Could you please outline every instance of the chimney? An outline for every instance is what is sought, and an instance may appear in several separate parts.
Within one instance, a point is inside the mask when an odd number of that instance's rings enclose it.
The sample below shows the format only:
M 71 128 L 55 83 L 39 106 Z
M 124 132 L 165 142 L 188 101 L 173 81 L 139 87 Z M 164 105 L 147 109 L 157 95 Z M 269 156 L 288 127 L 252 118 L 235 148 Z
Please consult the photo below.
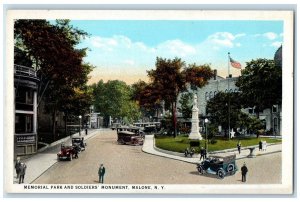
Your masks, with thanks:
M 216 80 L 217 74 L 217 69 L 214 69 L 213 73 L 214 71 L 214 80 Z

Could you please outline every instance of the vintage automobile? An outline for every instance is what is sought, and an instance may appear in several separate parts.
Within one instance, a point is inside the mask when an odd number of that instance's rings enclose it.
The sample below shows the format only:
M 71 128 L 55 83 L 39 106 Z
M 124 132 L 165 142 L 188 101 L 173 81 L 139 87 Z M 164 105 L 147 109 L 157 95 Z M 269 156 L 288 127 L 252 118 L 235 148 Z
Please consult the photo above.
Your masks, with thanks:
M 62 144 L 61 147 L 61 149 L 57 155 L 57 157 L 58 161 L 66 159 L 67 160 L 72 161 L 73 157 L 74 158 L 76 154 L 76 148 L 73 146 L 65 146 L 65 144 Z
M 118 129 L 116 128 L 121 127 L 121 123 L 112 123 L 111 128 L 113 130 Z
M 209 174 L 217 175 L 218 179 L 222 179 L 226 176 L 235 174 L 237 170 L 237 167 L 235 162 L 236 158 L 236 155 L 231 153 L 230 154 L 226 154 L 214 155 L 210 156 L 200 163 L 197 164 L 197 169 L 200 174 L 208 173 Z
M 85 151 L 87 145 L 84 141 L 84 138 L 78 137 L 74 138 L 72 138 L 72 146 L 74 147 L 78 147 L 79 152 L 81 151 Z
M 144 139 L 144 135 L 143 130 L 142 132 L 140 128 L 132 127 L 120 127 L 118 128 L 117 129 L 117 137 L 118 135 L 117 142 L 120 144 L 139 145 L 143 145 Z

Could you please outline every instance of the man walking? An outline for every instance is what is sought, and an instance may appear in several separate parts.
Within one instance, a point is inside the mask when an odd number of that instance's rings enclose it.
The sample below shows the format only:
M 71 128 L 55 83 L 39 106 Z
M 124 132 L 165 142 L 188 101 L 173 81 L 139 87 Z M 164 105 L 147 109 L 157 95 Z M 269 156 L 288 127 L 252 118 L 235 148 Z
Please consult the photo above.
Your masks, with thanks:
M 105 166 L 104 168 L 103 164 L 101 164 L 99 170 L 98 171 L 99 179 L 99 183 L 102 183 L 103 185 L 104 180 L 105 170 Z
M 242 182 L 246 182 L 246 175 L 248 171 L 248 170 L 246 166 L 245 161 L 244 164 L 241 168 L 242 176 Z
M 25 163 L 21 163 L 20 167 L 19 176 L 19 184 L 24 183 L 24 179 L 26 171 L 27 166 L 26 165 Z
M 15 168 L 17 176 L 16 178 L 19 179 L 19 175 L 20 169 L 21 164 L 20 157 L 17 157 L 17 160 L 15 164 Z
M 205 152 L 203 147 L 201 147 L 200 152 L 200 162 L 203 157 L 203 161 L 205 159 L 204 156 L 204 152 Z
M 237 148 L 240 155 L 241 152 L 241 142 L 239 141 L 237 145 Z

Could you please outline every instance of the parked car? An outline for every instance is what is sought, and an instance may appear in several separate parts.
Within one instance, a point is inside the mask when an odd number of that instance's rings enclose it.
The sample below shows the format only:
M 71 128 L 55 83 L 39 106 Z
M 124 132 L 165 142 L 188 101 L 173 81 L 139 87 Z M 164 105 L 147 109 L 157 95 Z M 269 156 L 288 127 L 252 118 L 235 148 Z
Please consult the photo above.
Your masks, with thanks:
M 68 159 L 66 160 L 72 161 L 73 157 L 75 157 L 76 152 L 76 148 L 72 146 L 65 146 L 63 143 L 61 146 L 61 150 L 59 151 L 57 155 L 57 159 L 60 161 L 61 160 Z
M 113 130 L 118 129 L 116 128 L 121 127 L 121 123 L 112 123 L 111 128 Z
M 79 152 L 81 151 L 85 151 L 87 145 L 84 141 L 84 138 L 76 137 L 77 138 L 72 138 L 72 146 L 75 147 L 79 147 Z
M 216 176 L 220 179 L 222 179 L 226 176 L 230 175 L 234 175 L 238 169 L 236 165 L 236 155 L 234 154 L 225 154 L 223 155 L 219 154 L 221 155 L 216 155 L 210 156 L 200 163 L 197 164 L 197 169 L 200 174 L 208 173 L 209 174 L 218 175 Z
M 117 137 L 118 135 L 117 142 L 120 144 L 139 145 L 143 145 L 144 139 L 144 135 L 143 130 L 142 132 L 140 128 L 132 127 L 120 127 L 118 128 L 117 129 Z

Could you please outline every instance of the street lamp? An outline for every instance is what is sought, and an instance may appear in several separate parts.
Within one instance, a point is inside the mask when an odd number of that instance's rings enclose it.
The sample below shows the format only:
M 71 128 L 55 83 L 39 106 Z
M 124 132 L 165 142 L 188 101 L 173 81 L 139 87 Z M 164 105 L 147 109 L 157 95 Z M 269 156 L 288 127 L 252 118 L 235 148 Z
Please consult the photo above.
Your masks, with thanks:
M 82 116 L 80 114 L 79 116 L 79 136 L 81 136 L 81 120 Z
M 207 130 L 207 125 L 209 121 L 206 117 L 204 121 L 205 121 L 205 125 L 206 139 L 206 146 L 205 144 L 206 148 L 206 153 L 208 153 L 208 143 Z

